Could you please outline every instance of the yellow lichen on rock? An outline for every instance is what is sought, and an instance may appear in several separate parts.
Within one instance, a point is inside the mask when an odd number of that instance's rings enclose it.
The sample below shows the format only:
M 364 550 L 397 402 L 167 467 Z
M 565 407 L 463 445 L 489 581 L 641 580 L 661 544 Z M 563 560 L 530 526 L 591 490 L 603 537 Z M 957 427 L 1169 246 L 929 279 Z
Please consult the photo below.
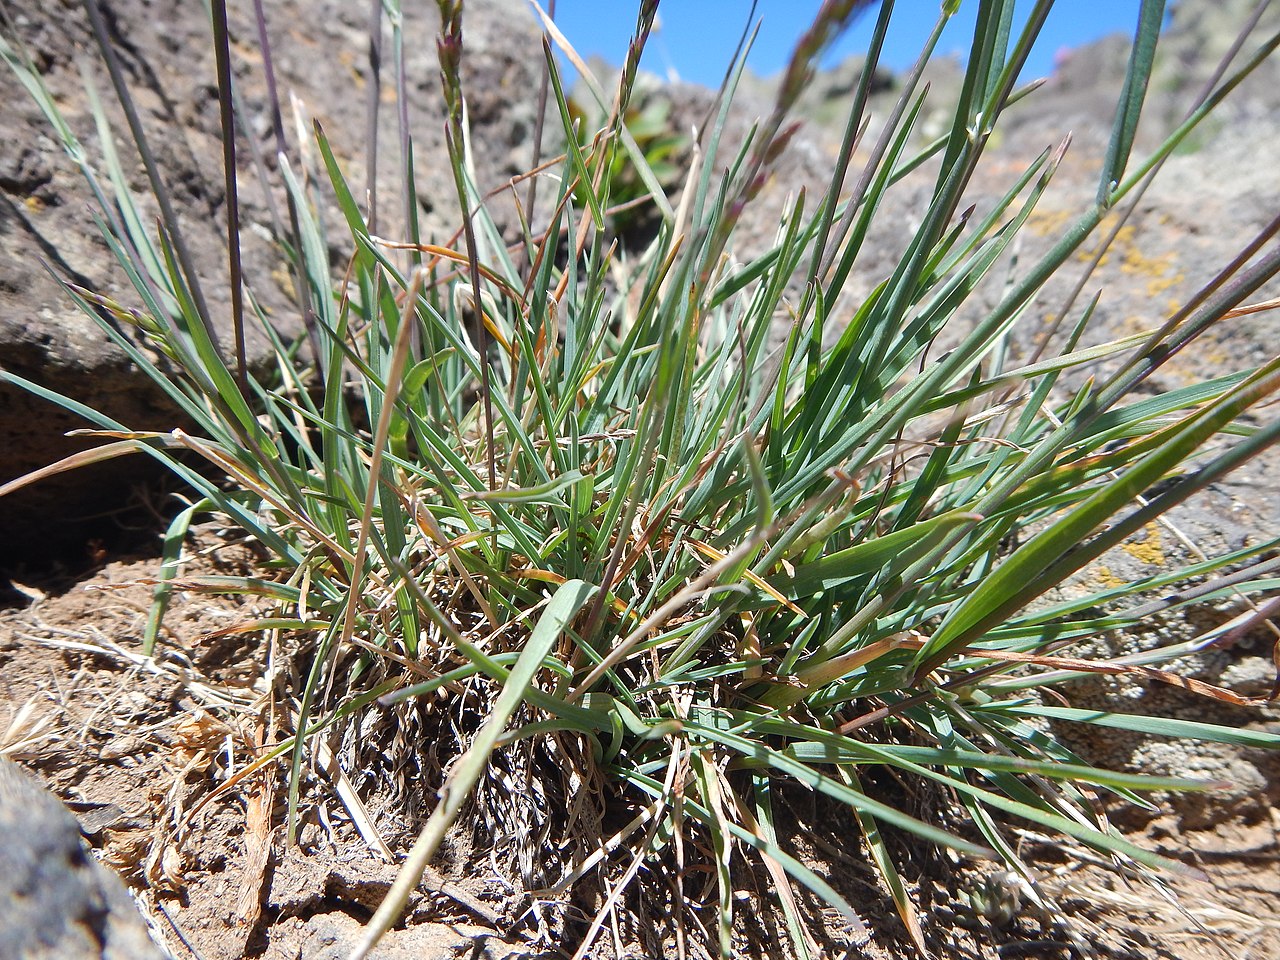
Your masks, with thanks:
M 1161 529 L 1154 523 L 1148 523 L 1144 529 L 1145 537 L 1140 540 L 1130 541 L 1123 544 L 1121 549 L 1142 563 L 1154 565 L 1163 565 L 1166 561 L 1166 557 L 1163 547 Z

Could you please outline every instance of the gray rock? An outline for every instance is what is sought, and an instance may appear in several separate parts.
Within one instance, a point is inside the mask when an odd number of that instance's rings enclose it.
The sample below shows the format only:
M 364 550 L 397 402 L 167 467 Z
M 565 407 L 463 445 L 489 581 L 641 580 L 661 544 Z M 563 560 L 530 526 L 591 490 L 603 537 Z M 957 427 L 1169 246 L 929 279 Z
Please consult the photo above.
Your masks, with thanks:
M 1202 87 L 1234 44 L 1242 27 L 1260 5 L 1257 0 L 1180 0 L 1171 6 L 1168 22 L 1157 50 L 1157 59 L 1151 85 L 1156 96 L 1178 95 L 1184 100 Z M 1228 101 L 1227 115 L 1218 122 L 1240 122 L 1240 103 L 1262 104 L 1271 111 L 1280 105 L 1280 63 L 1273 55 L 1260 66 Z M 1280 28 L 1280 7 L 1268 2 L 1260 15 L 1254 33 L 1233 62 L 1238 65 Z
M 74 816 L 9 760 L 0 756 L 0 904 L 0 960 L 59 960 L 101 958 L 105 960 L 161 960 L 165 956 L 150 939 L 147 929 L 123 883 L 109 869 L 91 859 L 81 842 L 79 826 Z
M 133 429 L 166 430 L 182 425 L 168 399 L 61 290 L 49 270 L 132 305 L 137 300 L 97 233 L 90 192 L 14 73 L 0 66 L 0 367 L 100 410 Z M 180 221 L 225 354 L 232 343 L 225 246 L 225 209 L 212 46 L 205 5 L 165 0 L 99 0 Z M 369 5 L 323 0 L 284 0 L 266 6 L 276 79 L 295 170 L 299 151 L 289 97 L 295 95 L 306 119 L 321 122 L 355 191 L 362 195 L 366 181 Z M 464 74 L 478 187 L 487 192 L 531 164 L 531 140 L 542 60 L 540 32 L 523 0 L 468 0 L 464 22 Z M 120 533 L 112 519 L 93 526 L 88 518 L 127 505 L 131 486 L 156 475 L 146 457 L 132 457 L 54 478 L 0 499 L 0 563 L 83 552 L 87 539 Z M 143 167 L 126 143 L 127 132 L 79 0 L 15 7 L 15 35 L 26 45 L 73 129 L 97 162 L 97 139 L 80 69 L 87 63 L 117 133 L 117 144 L 131 187 L 139 197 L 148 195 Z M 434 4 L 408 4 L 404 12 L 408 115 L 414 135 L 420 219 L 428 239 L 446 241 L 458 222 L 456 192 L 444 148 L 444 111 L 435 46 L 440 21 Z M 0 485 L 90 445 L 62 435 L 87 423 L 22 390 L 0 383 Z M 270 199 L 262 190 L 243 134 L 238 145 L 244 263 L 254 293 L 286 339 L 299 335 L 302 323 L 282 261 L 270 239 Z M 263 71 L 249 53 L 259 48 L 251 3 L 232 2 L 230 24 L 238 90 L 263 156 L 276 156 Z M 384 29 L 378 172 L 381 189 L 377 231 L 388 238 L 403 235 L 399 193 L 399 148 L 389 27 Z M 350 251 L 336 207 L 322 212 L 338 267 Z M 250 331 L 250 365 L 266 364 L 269 342 L 260 331 Z M 276 192 L 275 208 L 285 211 L 283 195 Z

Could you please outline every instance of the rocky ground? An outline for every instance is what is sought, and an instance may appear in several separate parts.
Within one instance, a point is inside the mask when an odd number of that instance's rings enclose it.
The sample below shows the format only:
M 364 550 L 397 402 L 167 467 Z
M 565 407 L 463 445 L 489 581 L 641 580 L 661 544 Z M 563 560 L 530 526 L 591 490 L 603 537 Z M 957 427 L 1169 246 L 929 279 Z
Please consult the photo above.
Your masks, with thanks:
M 314 771 L 304 788 L 305 825 L 298 848 L 287 848 L 280 833 L 281 778 L 236 775 L 276 732 L 258 708 L 273 666 L 267 643 L 219 633 L 249 612 L 208 598 L 177 597 L 156 658 L 141 656 L 140 636 L 158 564 L 151 546 L 165 491 L 139 464 L 60 479 L 0 500 L 0 561 L 9 577 L 0 612 L 0 751 L 21 761 L 71 807 L 96 855 L 129 881 L 157 938 L 174 957 L 340 957 L 395 875 L 386 852 L 362 838 L 360 818 L 378 815 L 380 835 L 407 842 L 413 827 L 367 809 L 336 766 Z M 1085 950 L 1120 959 L 1280 956 L 1280 925 L 1272 915 L 1280 887 L 1280 764 L 1275 756 L 1113 739 L 1080 747 L 1095 759 L 1161 772 L 1193 773 L 1230 779 L 1233 789 L 1213 798 L 1172 798 L 1157 818 L 1115 817 L 1137 837 L 1193 868 L 1158 885 L 1119 876 L 1083 854 L 1026 831 L 1020 835 L 1062 914 L 1015 903 L 1005 924 L 969 916 L 965 904 L 983 872 L 918 851 L 911 861 L 933 951 L 942 957 L 1058 957 Z M 157 394 L 65 299 L 39 260 L 106 291 L 118 283 L 87 212 L 85 191 L 10 72 L 0 84 L 0 365 L 69 393 L 136 427 L 173 425 Z M 1088 289 L 1104 288 L 1097 338 L 1151 328 L 1280 210 L 1280 181 L 1270 160 L 1280 135 L 1280 63 L 1271 63 L 1167 168 L 1140 204 Z M 212 69 L 201 8 L 168 0 L 117 0 L 108 18 L 167 171 L 201 268 L 222 277 L 216 109 L 207 94 Z M 1124 45 L 1111 39 L 1074 53 L 1006 126 L 971 200 L 988 204 L 1027 161 L 1071 130 L 1076 140 L 1031 228 L 1046 245 L 1091 194 Z M 366 12 L 327 0 L 289 0 L 269 6 L 281 86 L 297 93 L 299 115 L 321 119 L 357 183 L 369 164 L 362 116 L 373 79 L 363 41 Z M 471 110 L 482 186 L 498 187 L 529 164 L 540 41 L 523 9 L 490 0 L 468 3 Z M 476 850 L 457 845 L 413 905 L 409 926 L 386 940 L 386 957 L 520 956 L 539 931 Z M 1089 575 L 1130 579 L 1199 547 L 1214 552 L 1272 532 L 1280 521 L 1280 462 L 1271 457 L 1148 532 Z M 1182 2 L 1175 11 L 1141 143 L 1148 145 L 1173 123 L 1226 45 L 1218 19 L 1240 23 L 1239 5 Z M 849 65 L 822 79 L 802 108 L 810 119 L 741 235 L 769 236 L 790 192 L 824 183 L 840 136 L 833 101 L 848 83 Z M 65 0 L 40 10 L 15 10 L 15 23 L 79 133 L 92 129 L 77 64 L 91 43 L 79 5 Z M 74 450 L 62 433 L 80 424 L 20 391 L 0 384 L 0 484 Z M 1280 338 L 1280 311 L 1243 316 L 1191 355 L 1175 358 L 1151 385 L 1157 391 L 1273 355 Z M 1205 703 L 1179 691 L 1099 685 L 1073 694 L 1103 704 L 1127 700 L 1185 716 L 1280 730 L 1280 710 Z M 805 856 L 864 904 L 883 903 L 862 862 L 840 852 L 840 824 L 798 802 L 794 815 L 809 843 Z M 1251 696 L 1270 688 L 1272 636 L 1262 631 L 1194 666 L 1195 675 Z M 250 185 L 245 203 L 256 289 L 287 331 L 298 327 L 284 308 L 289 281 L 264 239 L 274 201 Z M 925 185 L 907 181 L 878 221 L 874 250 L 849 292 L 855 299 L 879 279 L 919 210 Z M 413 87 L 405 92 L 427 156 L 441 147 L 434 45 L 410 50 Z M 246 570 L 250 555 L 223 531 L 205 529 L 193 549 L 198 569 Z M 888 959 L 909 949 L 889 910 L 867 908 L 876 938 L 850 955 Z M 705 90 L 664 87 L 674 125 L 697 123 L 711 100 Z M 959 74 L 939 63 L 925 129 L 943 115 Z M 1029 336 L 1055 316 L 1076 277 L 1068 274 L 1036 308 Z M 766 107 L 772 90 L 764 80 L 745 91 L 736 129 Z M 420 164 L 422 197 L 453 195 L 444 167 Z M 255 44 L 246 3 L 231 11 L 242 54 Z M 248 103 L 265 103 L 262 79 L 247 62 L 240 79 Z M 381 171 L 395 168 L 394 123 L 384 110 Z M 433 15 L 405 7 L 421 37 L 434 36 Z M 892 101 L 896 78 L 885 76 L 876 103 L 882 113 Z M 253 133 L 269 158 L 274 136 L 267 121 Z M 1156 624 L 1166 639 L 1190 627 L 1181 621 Z M 1228 602 L 1202 616 L 1225 619 L 1239 611 Z M 209 284 L 215 313 L 226 313 L 216 282 Z M 773 919 L 759 916 L 759 941 L 766 944 Z
M 386 852 L 362 837 L 360 819 L 369 816 L 394 850 L 407 848 L 415 832 L 391 810 L 376 810 L 377 797 L 358 798 L 336 766 L 313 770 L 304 783 L 299 845 L 285 845 L 280 815 L 284 775 L 236 777 L 273 735 L 258 706 L 270 668 L 270 646 L 260 641 L 219 633 L 253 612 L 204 597 L 176 596 L 155 659 L 142 656 L 141 639 L 159 562 L 152 557 L 113 557 L 82 578 L 15 584 L 0 615 L 0 751 L 25 765 L 72 810 L 93 856 L 127 880 L 154 936 L 175 959 L 343 960 L 396 874 Z M 951 960 L 1021 957 L 1057 960 L 1086 956 L 1117 960 L 1266 960 L 1280 954 L 1280 925 L 1273 908 L 1280 891 L 1280 827 L 1273 764 L 1262 786 L 1252 783 L 1233 805 L 1167 805 L 1158 817 L 1126 820 L 1119 806 L 1111 814 L 1136 840 L 1186 865 L 1187 873 L 1155 879 L 1124 875 L 1082 849 L 1025 829 L 1014 830 L 1023 856 L 1038 870 L 1053 910 L 1027 903 L 990 868 L 904 843 L 900 850 L 933 955 Z M 560 956 L 531 949 L 543 937 L 536 917 L 490 866 L 485 851 L 459 838 L 436 865 L 412 903 L 406 927 L 390 932 L 377 958 L 425 960 Z M 874 939 L 855 948 L 831 926 L 833 956 L 886 960 L 912 955 L 910 943 L 862 858 L 847 851 L 856 827 L 844 815 L 804 794 L 793 796 L 782 827 L 794 836 L 798 855 L 862 908 Z M 191 572 L 243 573 L 248 555 L 214 529 L 198 531 Z M 744 934 L 760 958 L 778 957 L 779 930 L 761 877 L 760 900 L 743 901 Z M 640 930 L 620 931 L 621 951 L 605 939 L 593 957 L 649 958 Z M 1001 908 L 992 918 L 974 912 L 972 894 L 994 883 Z M 22 844 L 0 844 L 0 876 L 13 876 L 12 858 Z M 1191 770 L 1216 776 L 1232 758 L 1206 757 Z M 32 822 L 24 816 L 8 835 L 29 840 Z M 0 837 L 13 802 L 0 790 Z M 27 956 L 98 956 L 74 951 Z M 43 894 L 64 888 L 45 878 Z M 102 952 L 103 958 L 146 955 Z

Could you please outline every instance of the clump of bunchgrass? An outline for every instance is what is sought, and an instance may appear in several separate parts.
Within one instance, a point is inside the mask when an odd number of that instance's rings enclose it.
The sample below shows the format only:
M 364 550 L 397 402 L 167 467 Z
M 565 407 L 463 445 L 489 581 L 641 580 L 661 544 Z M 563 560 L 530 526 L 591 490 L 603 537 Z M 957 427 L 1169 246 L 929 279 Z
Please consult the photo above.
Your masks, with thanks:
M 441 2 L 440 61 L 461 226 L 451 239 L 378 235 L 318 126 L 313 140 L 330 182 L 306 186 L 280 153 L 291 224 L 283 238 L 313 340 L 308 350 L 279 342 L 276 378 L 258 377 L 221 353 L 169 212 L 155 235 L 146 229 L 112 152 L 102 182 L 21 51 L 3 48 L 96 189 L 107 239 L 137 291 L 131 307 L 69 286 L 83 309 L 136 326 L 172 367 L 103 326 L 197 427 L 142 435 L 36 385 L 8 377 L 86 416 L 107 444 L 85 460 L 141 450 L 171 466 L 200 496 L 171 526 L 156 610 L 172 588 L 267 595 L 279 614 L 237 629 L 275 631 L 302 680 L 278 701 L 293 734 L 248 769 L 288 760 L 290 831 L 314 735 L 338 726 L 351 768 L 387 782 L 430 815 L 360 954 L 389 926 L 459 816 L 490 837 L 503 868 L 549 911 L 581 882 L 604 892 L 568 947 L 583 957 L 642 873 L 665 876 L 669 899 L 659 935 L 733 954 L 739 870 L 765 870 L 797 956 L 816 952 L 801 888 L 863 927 L 856 911 L 778 828 L 779 785 L 801 784 L 846 808 L 911 937 L 923 950 L 923 935 L 885 834 L 897 830 L 975 856 L 995 856 L 1037 891 L 1004 826 L 1013 817 L 1135 864 L 1170 865 L 1111 830 L 1093 800 L 1102 790 L 1140 804 L 1143 791 L 1212 787 L 1210 783 L 1093 768 L 1051 734 L 1048 720 L 1255 746 L 1280 746 L 1275 735 L 1165 718 L 1073 708 L 1036 690 L 1100 672 L 1178 681 L 1159 664 L 1204 647 L 1214 636 L 1116 662 L 1072 658 L 1070 646 L 1203 597 L 1271 582 L 1277 539 L 1068 602 L 1042 599 L 1105 552 L 1276 441 L 1280 424 L 1250 425 L 1241 417 L 1280 388 L 1280 360 L 1149 398 L 1137 390 L 1167 358 L 1222 321 L 1280 268 L 1274 222 L 1204 289 L 1145 336 L 1082 348 L 1096 301 L 1071 311 L 1052 352 L 1017 366 L 1006 341 L 1037 295 L 1243 76 L 1276 48 L 1274 37 L 1225 73 L 1147 160 L 1130 159 L 1163 4 L 1145 2 L 1094 204 L 986 310 L 972 310 L 974 288 L 1006 259 L 1069 144 L 1048 147 L 986 212 L 958 212 L 1050 3 L 1037 3 L 1021 33 L 1011 33 L 1012 2 L 983 2 L 951 131 L 920 149 L 911 136 L 925 98 L 918 79 L 955 4 L 945 10 L 874 144 L 862 144 L 870 86 L 894 5 L 882 4 L 828 191 L 794 200 L 770 249 L 744 264 L 733 259 L 741 214 L 768 182 L 793 132 L 788 111 L 832 39 L 866 3 L 827 2 L 799 43 L 773 112 L 732 155 L 722 137 L 741 63 L 736 63 L 679 197 L 651 197 L 662 224 L 652 244 L 622 261 L 606 236 L 617 189 L 661 186 L 625 123 L 640 57 L 657 4 L 645 1 L 616 92 L 583 78 L 603 120 L 599 130 L 577 131 L 548 43 L 548 122 L 560 122 L 566 154 L 538 166 L 512 249 L 468 165 L 462 4 Z M 855 310 L 837 310 L 886 191 L 925 163 L 937 168 L 934 190 L 896 267 Z M 179 577 L 175 557 L 193 515 L 217 512 L 251 535 L 272 559 L 260 578 Z M 863 784 L 868 767 L 939 787 L 970 820 L 961 832 L 910 814 Z M 335 279 L 315 209 L 333 203 L 343 214 L 351 260 Z M 214 3 L 225 131 L 235 124 L 223 3 Z M 1060 392 L 1060 374 L 1106 359 L 1111 373 Z M 930 355 L 931 342 L 972 313 L 951 351 Z M 1131 599 L 1193 577 L 1201 585 L 1161 600 Z M 223 483 L 190 466 L 192 453 L 226 477 Z M 250 321 L 272 329 L 249 296 Z

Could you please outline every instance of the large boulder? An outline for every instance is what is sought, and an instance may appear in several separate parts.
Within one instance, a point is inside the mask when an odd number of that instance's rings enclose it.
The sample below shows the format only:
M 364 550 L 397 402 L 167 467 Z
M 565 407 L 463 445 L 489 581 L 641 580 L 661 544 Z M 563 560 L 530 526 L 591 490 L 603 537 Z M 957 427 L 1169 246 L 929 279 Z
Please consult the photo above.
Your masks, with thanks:
M 122 881 L 106 867 L 91 859 L 81 842 L 79 826 L 74 816 L 9 760 L 0 755 L 0 901 L 6 906 L 0 913 L 0 957 L 33 960 L 94 960 L 160 960 L 164 956 L 151 940 L 146 927 Z
M 177 413 L 161 392 L 61 290 L 55 276 L 135 302 L 96 227 L 91 193 L 14 73 L 0 66 L 0 367 L 90 405 L 134 429 L 170 429 Z M 220 135 L 212 42 L 205 5 L 174 0 L 98 0 L 168 187 L 222 344 L 231 345 Z M 366 184 L 367 111 L 371 82 L 368 5 L 325 0 L 283 0 L 266 6 L 269 35 L 292 161 L 298 164 L 297 120 L 320 120 L 357 192 Z M 464 22 L 464 73 L 479 189 L 494 190 L 529 165 L 542 58 L 539 28 L 523 0 L 468 0 Z M 91 538 L 118 539 L 132 488 L 156 476 L 146 458 L 136 457 L 57 477 L 0 499 L 0 566 L 56 556 L 76 558 Z M 97 140 L 82 73 L 85 65 L 116 125 L 118 145 L 133 190 L 146 195 L 146 178 L 121 117 L 80 0 L 56 0 L 15 10 L 14 26 L 75 132 L 97 157 Z M 423 230 L 440 241 L 457 226 L 455 186 L 444 152 L 444 115 L 435 45 L 440 19 L 433 3 L 404 5 L 407 109 L 413 134 Z M 81 419 L 13 386 L 0 383 L 0 484 L 62 458 L 90 442 L 65 438 L 66 431 L 87 426 Z M 255 293 L 285 338 L 299 334 L 301 322 L 290 292 L 291 281 L 270 238 L 270 207 L 242 135 L 239 146 L 244 262 Z M 230 21 L 237 87 L 260 150 L 274 168 L 275 143 L 253 8 L 247 0 L 233 0 Z M 390 237 L 399 233 L 399 149 L 390 30 L 384 25 L 379 143 L 379 232 Z M 270 355 L 266 336 L 251 330 L 250 362 L 263 363 Z M 329 210 L 334 259 L 346 258 L 338 215 Z

